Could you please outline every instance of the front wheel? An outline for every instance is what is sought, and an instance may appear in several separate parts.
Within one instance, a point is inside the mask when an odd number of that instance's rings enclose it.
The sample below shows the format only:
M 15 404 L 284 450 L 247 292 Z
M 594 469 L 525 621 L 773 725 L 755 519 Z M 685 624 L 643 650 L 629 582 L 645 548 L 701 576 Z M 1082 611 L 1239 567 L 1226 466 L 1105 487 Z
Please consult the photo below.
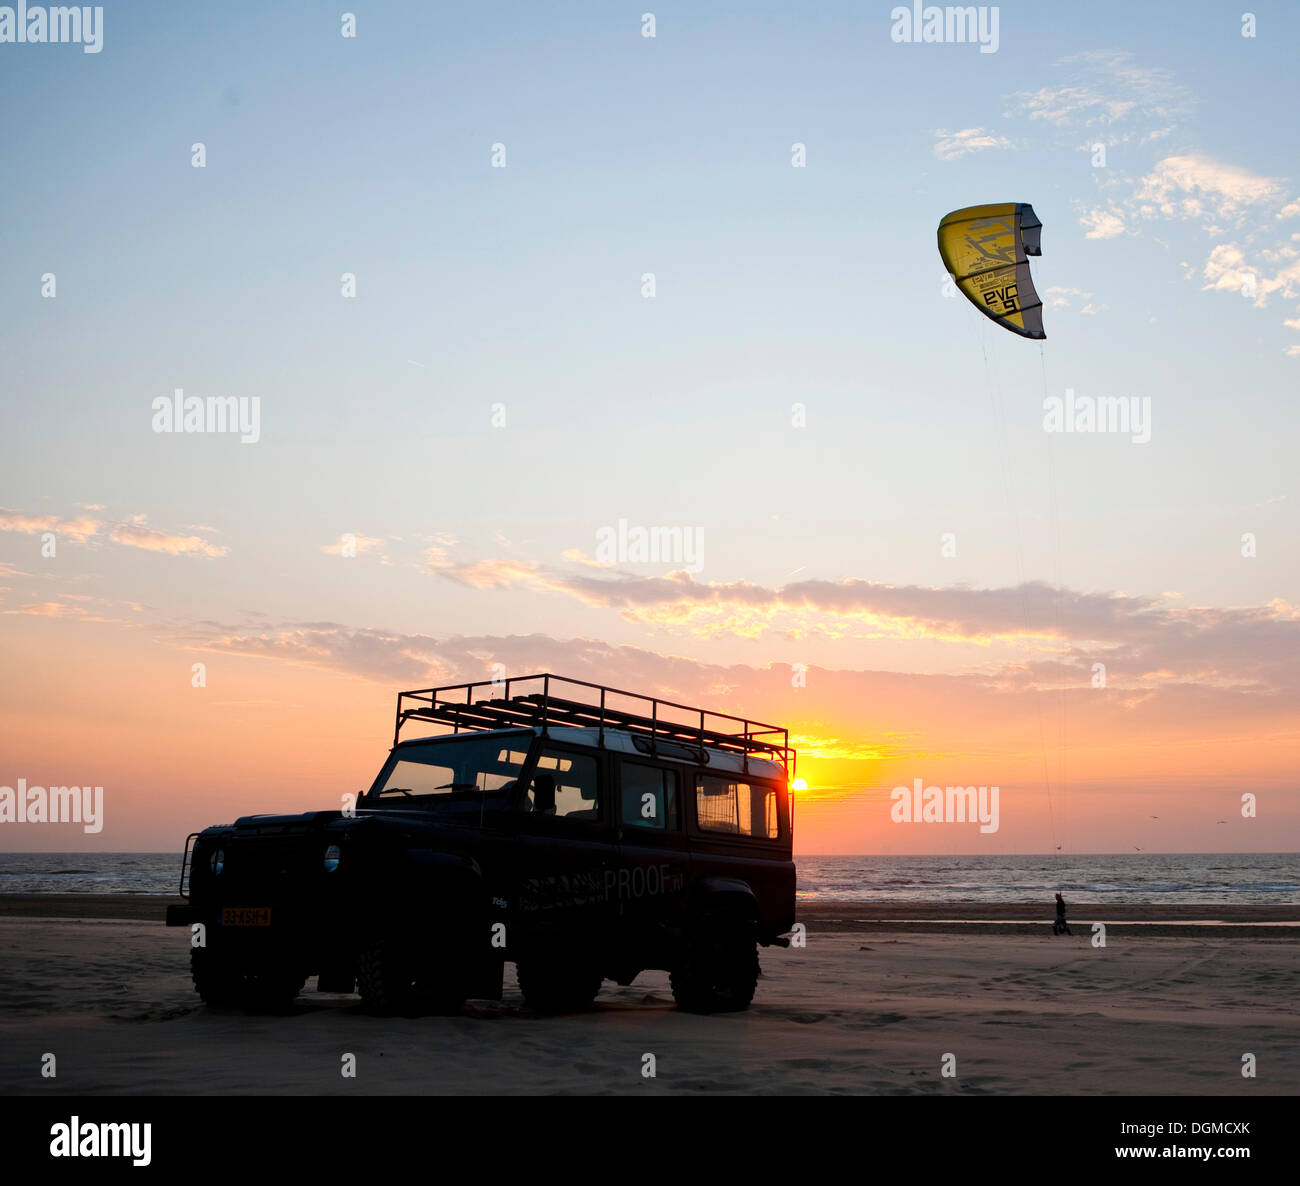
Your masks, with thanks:
M 688 938 L 678 962 L 670 972 L 670 984 L 677 1006 L 684 1011 L 705 1014 L 748 1009 L 754 996 L 760 971 L 753 925 L 748 922 L 720 922 Z
M 374 936 L 364 947 L 359 957 L 357 984 L 364 1005 L 370 1012 L 383 1016 L 416 1016 L 423 1012 L 446 1014 L 456 1013 L 462 1008 L 466 994 L 454 969 L 436 968 L 431 958 L 421 959 L 410 942 L 387 932 Z

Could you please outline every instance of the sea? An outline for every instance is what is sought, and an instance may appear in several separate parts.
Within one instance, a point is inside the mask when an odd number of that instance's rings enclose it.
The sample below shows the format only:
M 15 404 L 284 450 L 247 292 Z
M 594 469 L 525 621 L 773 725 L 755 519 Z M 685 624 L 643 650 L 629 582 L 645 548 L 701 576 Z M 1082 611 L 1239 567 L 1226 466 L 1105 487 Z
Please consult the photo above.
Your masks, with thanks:
M 1300 904 L 1300 854 L 1055 854 L 1048 855 L 984 856 L 834 856 L 796 855 L 798 897 L 806 901 L 1019 902 L 1051 897 L 1055 892 L 1086 901 L 1143 904 Z M 0 894 L 53 893 L 176 894 L 181 869 L 178 852 L 159 853 L 0 853 Z

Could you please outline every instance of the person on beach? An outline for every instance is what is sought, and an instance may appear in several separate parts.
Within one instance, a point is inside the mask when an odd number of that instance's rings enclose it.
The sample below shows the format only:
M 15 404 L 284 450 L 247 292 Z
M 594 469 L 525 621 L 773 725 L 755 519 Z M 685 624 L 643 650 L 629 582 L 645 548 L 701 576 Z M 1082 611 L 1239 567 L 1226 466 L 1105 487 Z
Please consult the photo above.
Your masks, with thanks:
M 1055 895 L 1056 909 L 1056 919 L 1053 925 L 1053 935 L 1063 934 L 1072 935 L 1066 919 L 1066 906 L 1061 893 L 1057 891 Z

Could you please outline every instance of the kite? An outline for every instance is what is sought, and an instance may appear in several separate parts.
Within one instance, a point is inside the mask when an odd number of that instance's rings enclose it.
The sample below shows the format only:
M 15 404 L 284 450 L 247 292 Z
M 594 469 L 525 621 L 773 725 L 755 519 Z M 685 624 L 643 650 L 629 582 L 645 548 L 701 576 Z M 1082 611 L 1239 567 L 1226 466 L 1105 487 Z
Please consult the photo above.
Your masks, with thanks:
M 1040 340 L 1046 337 L 1042 324 L 1042 303 L 1035 290 L 1026 257 L 1041 255 L 1041 225 L 1029 203 L 1005 203 L 970 207 L 951 212 L 942 219 L 937 232 L 939 250 L 945 267 L 962 293 L 989 318 L 1020 336 Z

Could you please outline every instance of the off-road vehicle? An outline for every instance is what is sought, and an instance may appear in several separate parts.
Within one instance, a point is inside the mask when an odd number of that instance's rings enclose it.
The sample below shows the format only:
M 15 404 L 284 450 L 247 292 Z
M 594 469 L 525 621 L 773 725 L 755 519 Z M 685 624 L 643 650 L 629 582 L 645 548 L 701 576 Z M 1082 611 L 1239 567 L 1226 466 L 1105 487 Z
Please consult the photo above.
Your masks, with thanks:
M 698 1013 L 747 1008 L 759 974 L 757 945 L 788 945 L 795 904 L 791 787 L 796 757 L 784 728 L 549 674 L 399 693 L 392 750 L 372 786 L 341 810 L 245 817 L 189 836 L 182 861 L 181 905 L 168 908 L 167 925 L 190 926 L 193 983 L 205 1003 L 284 1008 L 316 974 L 321 992 L 353 992 L 375 1012 L 457 1011 L 467 998 L 500 999 L 505 961 L 514 961 L 525 1002 L 539 1013 L 588 1007 L 606 978 L 627 986 L 643 969 L 666 969 L 678 1007 Z M 402 729 L 417 722 L 434 722 L 441 735 L 402 740 Z

